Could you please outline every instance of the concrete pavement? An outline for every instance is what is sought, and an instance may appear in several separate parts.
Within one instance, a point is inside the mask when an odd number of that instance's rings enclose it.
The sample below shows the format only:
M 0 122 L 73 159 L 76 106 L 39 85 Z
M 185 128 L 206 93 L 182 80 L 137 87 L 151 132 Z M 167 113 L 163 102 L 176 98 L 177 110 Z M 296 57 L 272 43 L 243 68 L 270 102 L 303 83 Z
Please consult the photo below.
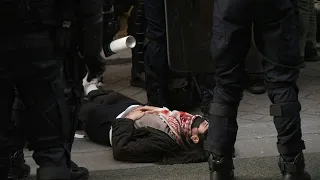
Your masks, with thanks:
M 240 180 L 274 180 L 278 179 L 279 175 L 276 162 L 277 161 L 276 138 L 276 130 L 273 124 L 272 119 L 269 115 L 269 108 L 270 102 L 266 95 L 253 95 L 246 92 L 243 100 L 240 105 L 238 118 L 239 130 L 236 146 L 237 150 L 236 167 L 237 169 L 236 174 L 240 176 Z M 162 179 L 175 180 L 208 179 L 207 164 L 173 165 L 175 166 L 159 166 L 152 164 L 132 164 L 113 161 L 111 148 L 98 145 L 91 142 L 87 139 L 76 139 L 74 145 L 72 157 L 74 161 L 89 168 L 92 180 L 100 179 L 135 180 L 158 180 Z M 307 63 L 307 68 L 302 69 L 299 81 L 300 93 L 300 99 L 302 106 L 302 126 L 307 148 L 307 160 L 308 168 L 313 175 L 313 179 L 320 180 L 320 94 L 320 62 L 315 63 Z M 146 102 L 146 92 L 142 89 L 130 87 L 130 62 L 124 64 L 112 65 L 108 66 L 107 71 L 104 78 L 108 88 L 117 91 L 142 102 Z M 31 158 L 31 153 L 26 151 L 27 162 L 32 165 L 32 174 L 35 174 L 36 166 Z M 197 108 L 193 113 L 200 112 Z
M 196 164 L 164 166 L 154 166 L 140 167 L 124 169 L 111 170 L 95 171 L 91 172 L 90 176 L 90 180 L 209 180 L 209 175 L 208 170 L 207 163 L 202 163 L 200 164 Z M 237 180 L 280 180 L 280 174 L 276 165 L 277 157 L 262 157 L 260 158 L 241 158 L 235 159 L 235 163 Z M 308 164 L 307 169 L 312 175 L 313 180 L 319 180 L 320 178 L 319 160 L 320 160 L 320 153 L 314 153 L 310 154 L 306 154 L 306 160 Z M 33 176 L 32 178 L 28 178 L 28 180 L 36 180 Z

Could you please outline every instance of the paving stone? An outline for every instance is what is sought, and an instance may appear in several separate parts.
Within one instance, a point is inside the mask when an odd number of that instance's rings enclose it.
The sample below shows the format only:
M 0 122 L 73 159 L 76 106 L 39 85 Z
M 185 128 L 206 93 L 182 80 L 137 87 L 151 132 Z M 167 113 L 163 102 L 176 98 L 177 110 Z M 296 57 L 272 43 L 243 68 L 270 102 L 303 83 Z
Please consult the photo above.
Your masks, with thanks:
M 315 77 L 305 76 L 300 76 L 298 80 L 298 83 L 297 84 L 299 85 L 303 83 L 308 83 L 312 81 Z
M 254 123 L 254 121 L 247 119 L 241 117 L 240 119 L 238 116 L 237 121 L 238 125 L 241 124 L 247 124 Z
M 140 102 L 141 103 L 146 104 L 147 102 L 147 98 L 146 91 L 143 91 L 131 97 L 134 99 Z
M 255 121 L 256 122 L 272 122 L 273 124 L 273 117 L 269 115 L 265 115 L 264 117 L 260 119 Z
M 254 111 L 258 114 L 265 115 L 270 115 L 270 108 L 268 107 L 260 107 Z
M 120 93 L 128 97 L 131 97 L 144 91 L 143 89 L 129 86 L 130 87 L 127 87 L 119 91 L 119 93 Z
M 319 75 L 319 70 L 315 69 L 311 69 L 307 68 L 301 72 L 301 75 L 305 76 L 314 77 L 318 77 Z
M 319 116 L 320 116 L 320 108 L 314 108 L 310 109 L 307 109 L 303 111 L 303 113 L 308 114 Z
M 271 101 L 265 96 L 266 97 L 257 97 L 253 99 L 246 102 L 245 104 L 248 104 L 257 106 L 258 107 L 251 110 L 256 110 L 260 107 L 269 107 L 271 105 Z
M 259 108 L 259 106 L 255 104 L 241 103 L 239 107 L 239 110 L 242 111 L 247 112 L 251 112 Z
M 113 84 L 113 85 L 125 87 L 129 87 L 130 85 L 130 81 L 127 79 L 122 79 L 120 80 Z
M 108 90 L 112 90 L 118 92 L 125 88 L 127 87 L 125 87 L 113 84 L 106 86 L 103 87 Z
M 299 100 L 301 101 L 300 102 L 302 106 L 302 111 L 312 108 L 316 107 L 319 103 L 319 99 L 318 101 L 316 100 L 314 100 L 303 98 Z
M 309 95 L 313 93 L 307 90 L 301 90 L 300 88 L 299 95 L 299 99 L 304 98 Z
M 241 118 L 251 120 L 253 121 L 258 120 L 264 117 L 264 115 L 262 115 L 254 113 L 248 113 L 248 114 L 241 117 Z
M 319 102 L 320 98 L 320 92 L 318 91 L 319 92 L 309 94 L 309 95 L 304 98 L 308 99 L 313 100 L 318 100 Z
M 249 113 L 245 111 L 238 110 L 238 117 L 241 117 Z

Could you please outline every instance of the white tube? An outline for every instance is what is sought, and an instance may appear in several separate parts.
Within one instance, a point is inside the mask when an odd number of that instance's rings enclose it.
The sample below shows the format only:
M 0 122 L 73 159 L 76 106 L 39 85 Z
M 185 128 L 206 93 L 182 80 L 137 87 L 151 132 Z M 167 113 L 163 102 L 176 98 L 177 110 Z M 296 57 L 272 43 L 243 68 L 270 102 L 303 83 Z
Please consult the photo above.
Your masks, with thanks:
M 116 54 L 123 51 L 134 48 L 136 45 L 136 39 L 132 36 L 127 36 L 113 41 L 110 43 L 109 48 L 112 53 Z

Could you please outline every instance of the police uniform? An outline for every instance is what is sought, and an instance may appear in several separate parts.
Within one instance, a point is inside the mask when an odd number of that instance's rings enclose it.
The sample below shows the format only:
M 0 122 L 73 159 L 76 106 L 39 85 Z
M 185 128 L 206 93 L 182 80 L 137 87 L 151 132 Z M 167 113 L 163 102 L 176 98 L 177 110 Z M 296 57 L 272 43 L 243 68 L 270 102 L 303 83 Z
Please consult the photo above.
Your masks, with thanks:
M 145 47 L 144 58 L 146 69 L 146 87 L 148 102 L 150 105 L 162 107 L 163 106 L 167 107 L 166 97 L 168 93 L 168 76 L 170 72 L 169 69 L 167 59 L 166 34 L 165 6 L 163 0 L 144 0 L 145 17 L 147 21 L 147 29 L 145 34 L 146 38 Z
M 239 102 L 243 93 L 243 87 L 245 59 L 251 44 L 251 30 L 252 21 L 254 24 L 254 37 L 257 48 L 264 57 L 262 64 L 264 69 L 266 90 L 272 103 L 270 107 L 270 113 L 274 118 L 274 123 L 278 132 L 277 140 L 278 138 L 277 147 L 280 154 L 279 164 L 284 180 L 311 180 L 310 176 L 305 170 L 305 164 L 302 151 L 305 149 L 305 144 L 302 138 L 300 112 L 301 106 L 298 100 L 298 88 L 296 84 L 300 71 L 299 66 L 303 63 L 299 58 L 299 45 L 297 37 L 297 21 L 296 0 L 214 0 L 213 25 L 213 33 L 211 47 L 212 55 L 216 65 L 215 79 L 217 80 L 215 89 L 213 99 L 210 105 L 210 122 L 209 133 L 204 148 L 212 153 L 209 163 L 211 174 L 211 180 L 225 180 L 234 179 L 233 170 L 232 150 L 235 144 L 238 127 L 236 119 Z
M 64 88 L 60 74 L 60 64 L 55 57 L 55 46 L 54 42 L 57 25 L 63 21 L 64 16 L 59 16 L 58 12 L 67 7 L 76 6 L 68 1 L 50 0 L 32 1 L 20 0 L 16 1 L 10 0 L 5 0 L 0 2 L 0 18 L 5 26 L 0 31 L 1 40 L 0 45 L 0 54 L 2 58 L 0 62 L 0 81 L 2 85 L 0 91 L 1 100 L 0 105 L 2 119 L 0 123 L 0 179 L 7 179 L 10 160 L 10 147 L 8 142 L 12 108 L 14 97 L 14 92 L 13 88 L 16 84 L 21 99 L 26 107 L 28 117 L 24 125 L 27 139 L 34 151 L 33 157 L 35 161 L 39 166 L 37 170 L 37 179 L 56 180 L 68 180 L 71 178 L 70 169 L 70 144 L 72 137 L 72 124 L 69 118 L 66 102 L 64 100 Z M 102 31 L 102 2 L 98 1 L 80 0 L 78 3 L 80 24 L 82 25 L 83 41 L 82 51 L 88 68 L 92 78 L 99 76 L 103 70 L 101 62 L 93 61 L 94 57 L 101 51 Z

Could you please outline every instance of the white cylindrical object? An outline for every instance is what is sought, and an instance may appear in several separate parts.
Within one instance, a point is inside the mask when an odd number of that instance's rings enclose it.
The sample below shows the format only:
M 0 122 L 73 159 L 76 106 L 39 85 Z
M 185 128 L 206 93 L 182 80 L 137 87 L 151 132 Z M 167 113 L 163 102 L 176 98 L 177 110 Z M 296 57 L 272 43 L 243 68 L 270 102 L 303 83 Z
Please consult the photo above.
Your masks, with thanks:
M 109 47 L 112 52 L 116 54 L 123 51 L 134 48 L 136 45 L 136 39 L 132 36 L 128 36 L 112 41 L 109 46 Z

